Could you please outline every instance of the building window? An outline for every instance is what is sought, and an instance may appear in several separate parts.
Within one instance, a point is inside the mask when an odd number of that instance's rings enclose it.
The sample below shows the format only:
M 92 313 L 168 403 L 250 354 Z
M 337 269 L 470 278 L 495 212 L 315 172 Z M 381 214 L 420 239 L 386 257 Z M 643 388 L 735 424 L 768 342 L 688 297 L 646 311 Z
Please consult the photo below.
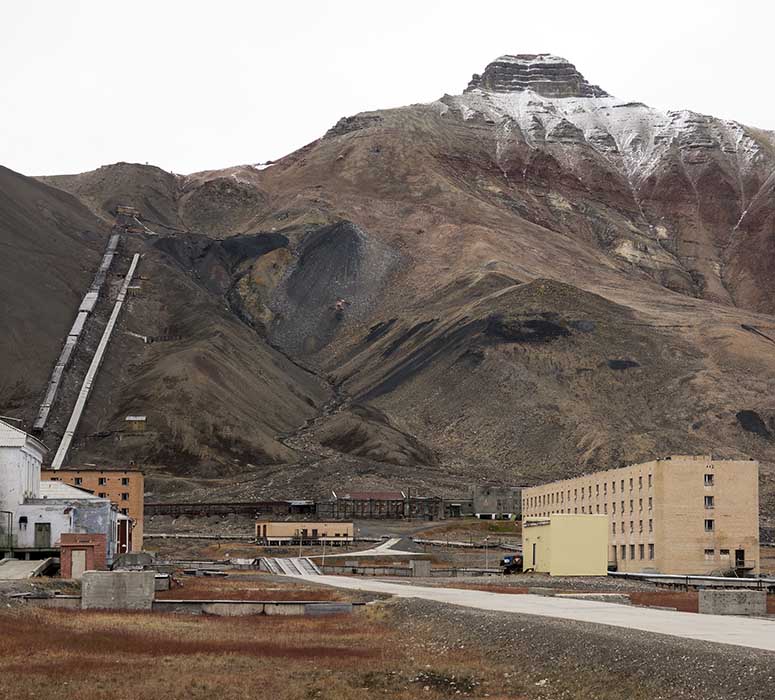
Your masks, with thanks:
M 638 478 L 638 485 L 639 489 L 642 489 L 643 487 L 643 478 L 644 477 L 640 476 Z
M 629 480 L 629 486 L 631 492 L 633 489 L 634 479 L 631 477 Z
M 643 509 L 643 498 L 639 499 L 639 511 L 642 511 Z
M 621 513 L 624 513 L 625 511 L 625 502 L 623 499 L 621 502 Z
M 576 487 L 574 490 L 574 498 L 578 498 L 578 490 Z
M 596 494 L 596 496 L 599 496 L 600 492 L 599 484 L 596 484 L 595 488 Z
M 715 553 L 714 549 L 705 549 L 704 552 L 704 556 L 706 560 L 713 560 L 715 557 Z
M 633 533 L 634 531 L 634 521 L 629 521 L 629 529 L 630 533 Z
M 128 486 L 129 484 L 129 478 L 127 477 L 122 477 L 121 482 L 122 486 Z
M 74 480 L 74 484 L 77 485 L 81 485 L 83 480 L 82 479 L 81 477 L 75 477 Z
M 101 486 L 106 484 L 107 480 L 105 477 L 99 477 L 98 480 L 98 485 L 100 485 Z
M 704 499 L 704 505 L 706 509 L 710 509 L 714 508 L 714 496 L 705 496 Z
M 728 549 L 721 549 L 720 552 L 720 557 L 724 559 L 728 559 L 730 556 L 730 550 Z
M 653 499 L 654 498 L 650 497 L 648 499 L 648 506 L 649 510 L 652 510 L 653 508 Z
M 122 508 L 121 511 L 122 514 L 127 515 L 128 515 L 128 509 L 126 508 Z
M 578 508 L 576 507 L 574 507 L 574 514 L 578 514 Z
M 106 493 L 104 492 L 99 492 L 98 495 L 99 498 L 106 498 Z
M 129 499 L 129 493 L 125 492 L 124 491 L 121 495 L 121 500 L 124 501 L 128 501 Z
M 648 524 L 649 532 L 653 532 L 653 520 L 651 519 L 649 519 Z
M 612 525 L 612 534 L 616 534 L 616 522 L 613 522 Z
M 596 513 L 599 514 L 600 512 L 600 506 L 598 505 L 596 505 Z
M 616 503 L 614 502 L 612 502 L 612 513 L 616 514 Z
M 621 488 L 621 492 L 624 493 L 625 487 L 625 480 L 623 479 L 621 479 L 621 485 L 620 483 Z
M 639 522 L 639 532 L 643 533 L 643 522 L 641 519 Z
M 629 502 L 629 507 L 630 513 L 632 513 L 634 509 L 634 501 L 631 499 Z
M 607 495 L 607 483 L 606 481 L 603 485 L 603 491 L 604 495 Z
M 604 504 L 604 514 L 606 514 L 608 513 L 608 509 L 607 504 Z
M 654 544 L 650 543 L 648 546 L 648 551 L 649 559 L 652 560 L 654 559 Z
M 635 544 L 631 544 L 630 547 L 630 558 L 631 560 L 635 560 Z
M 621 521 L 621 533 L 624 534 L 625 532 L 625 522 L 623 521 Z
M 705 474 L 704 477 L 704 485 L 708 487 L 713 486 L 714 484 L 714 475 L 712 474 Z
M 615 481 L 612 481 L 612 494 L 615 494 L 616 492 L 616 486 Z
M 19 519 L 18 523 L 19 527 L 19 530 L 26 530 L 27 528 L 28 520 L 27 516 L 20 516 Z
M 648 487 L 651 488 L 652 486 L 652 474 L 648 474 Z
M 622 560 L 626 560 L 626 545 L 621 545 L 620 548 L 620 555 Z
M 639 544 L 639 559 L 642 560 L 644 559 L 645 549 L 645 545 L 643 544 Z
M 590 484 L 588 488 L 589 495 L 590 499 L 592 496 L 592 487 Z
M 704 524 L 704 528 L 706 532 L 710 532 L 714 531 L 715 527 L 715 524 L 713 519 L 705 519 Z
M 585 512 L 585 506 L 582 506 L 582 514 L 586 513 Z

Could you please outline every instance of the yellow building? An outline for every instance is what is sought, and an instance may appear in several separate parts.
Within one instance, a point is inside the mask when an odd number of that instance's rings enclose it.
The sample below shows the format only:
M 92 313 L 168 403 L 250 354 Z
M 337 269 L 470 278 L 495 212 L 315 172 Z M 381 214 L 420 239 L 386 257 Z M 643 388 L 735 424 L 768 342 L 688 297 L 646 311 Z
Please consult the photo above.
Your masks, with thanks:
M 523 490 L 523 517 L 545 517 L 555 514 L 605 515 L 608 519 L 608 560 L 618 571 L 693 574 L 719 573 L 730 569 L 759 573 L 759 523 L 758 462 L 751 460 L 720 460 L 707 456 L 686 456 L 680 455 L 555 482 Z
M 141 471 L 134 469 L 109 468 L 105 469 L 67 467 L 57 470 L 41 470 L 41 478 L 45 480 L 58 481 L 90 491 L 99 498 L 108 498 L 124 514 L 132 520 L 131 542 L 120 543 L 119 551 L 141 551 L 143 547 L 144 515 L 144 476 Z
M 306 544 L 329 544 L 334 545 L 347 543 L 353 541 L 354 526 L 352 522 L 333 521 L 323 522 L 301 521 L 273 521 L 264 520 L 256 522 L 256 541 L 269 545 L 284 545 L 302 542 Z
M 555 514 L 549 517 L 529 518 L 523 521 L 523 570 L 532 570 L 549 574 L 553 576 L 607 576 L 608 519 L 604 516 L 589 515 Z

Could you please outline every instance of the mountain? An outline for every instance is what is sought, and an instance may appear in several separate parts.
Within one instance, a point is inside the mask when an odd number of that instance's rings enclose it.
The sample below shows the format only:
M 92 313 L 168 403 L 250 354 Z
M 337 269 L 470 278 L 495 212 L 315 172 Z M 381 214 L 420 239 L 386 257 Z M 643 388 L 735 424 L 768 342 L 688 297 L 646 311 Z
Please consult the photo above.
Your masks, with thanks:
M 157 435 L 135 457 L 179 476 L 208 475 L 207 490 L 252 495 L 292 495 L 354 482 L 464 490 L 471 480 L 529 483 L 677 452 L 754 456 L 762 462 L 762 492 L 767 513 L 775 513 L 775 412 L 771 379 L 775 365 L 775 275 L 775 136 L 770 132 L 686 111 L 663 112 L 612 97 L 559 56 L 541 55 L 502 56 L 472 78 L 464 92 L 432 102 L 344 117 L 318 140 L 275 162 L 179 176 L 146 165 L 114 164 L 86 174 L 40 178 L 77 198 L 100 221 L 111 222 L 117 203 L 139 207 L 147 233 L 133 236 L 150 277 L 135 301 L 135 332 L 145 334 L 159 312 L 180 338 L 158 348 L 127 350 L 126 362 L 143 370 L 96 392 L 107 424 L 118 426 L 126 409 L 156 414 Z M 246 360 L 251 351 L 274 354 L 279 379 L 294 366 L 292 389 L 305 397 L 307 410 L 285 411 L 282 421 L 265 422 L 284 402 L 272 396 L 230 400 L 260 370 Z M 203 354 L 210 362 L 204 377 L 227 365 L 237 378 L 191 410 L 159 388 L 167 376 L 194 373 Z M 239 334 L 241 351 L 231 357 L 232 339 L 214 343 L 210 317 Z M 84 460 L 109 456 L 115 443 L 84 442 L 75 457 Z M 282 449 L 259 451 L 247 437 L 258 423 Z M 251 476 L 238 487 L 221 477 L 237 471 Z M 213 422 L 199 423 L 200 411 L 213 412 Z

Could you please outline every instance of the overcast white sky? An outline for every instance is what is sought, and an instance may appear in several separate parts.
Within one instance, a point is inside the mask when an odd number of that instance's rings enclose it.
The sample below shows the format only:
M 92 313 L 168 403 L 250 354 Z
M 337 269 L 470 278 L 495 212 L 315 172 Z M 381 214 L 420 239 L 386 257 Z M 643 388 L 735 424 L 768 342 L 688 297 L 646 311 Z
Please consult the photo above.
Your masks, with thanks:
M 432 101 L 445 93 L 461 93 L 471 76 L 500 54 L 550 52 L 566 57 L 591 81 L 618 97 L 642 101 L 661 109 L 686 108 L 775 130 L 775 101 L 772 90 L 774 3 L 755 0 L 586 1 L 392 0 L 384 3 L 350 0 L 287 0 L 283 2 L 142 0 L 130 2 L 51 0 L 3 3 L 0 51 L 0 164 L 30 175 L 79 172 L 117 161 L 146 162 L 180 173 L 277 158 L 317 138 L 342 116 L 366 110 Z

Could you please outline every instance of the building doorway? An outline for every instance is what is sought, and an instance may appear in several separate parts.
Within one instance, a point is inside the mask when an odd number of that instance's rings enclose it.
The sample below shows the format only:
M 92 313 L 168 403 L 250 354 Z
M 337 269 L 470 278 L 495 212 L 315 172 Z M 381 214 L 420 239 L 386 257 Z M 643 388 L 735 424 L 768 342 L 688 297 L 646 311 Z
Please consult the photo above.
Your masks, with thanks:
M 71 554 L 71 579 L 80 579 L 86 569 L 86 550 L 73 550 Z
M 735 549 L 735 568 L 745 568 L 745 549 Z
M 51 546 L 51 523 L 35 523 L 34 544 L 35 548 L 42 549 L 49 549 Z

